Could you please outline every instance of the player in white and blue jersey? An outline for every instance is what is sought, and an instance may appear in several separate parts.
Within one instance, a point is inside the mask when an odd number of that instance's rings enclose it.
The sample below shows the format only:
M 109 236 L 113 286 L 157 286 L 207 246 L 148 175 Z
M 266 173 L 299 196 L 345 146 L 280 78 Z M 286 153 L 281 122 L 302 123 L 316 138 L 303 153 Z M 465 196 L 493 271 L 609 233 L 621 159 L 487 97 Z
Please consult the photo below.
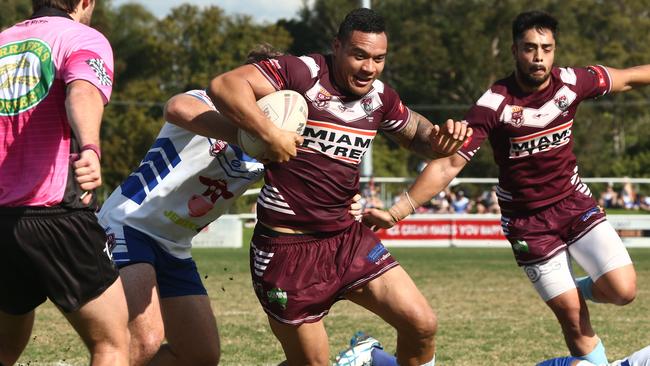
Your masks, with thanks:
M 129 328 L 131 332 L 131 365 L 145 364 L 154 358 L 168 364 L 216 364 L 219 358 L 219 340 L 216 323 L 206 292 L 190 252 L 192 238 L 203 228 L 223 214 L 246 189 L 262 177 L 264 168 L 262 164 L 248 156 L 238 147 L 213 138 L 203 137 L 171 123 L 165 123 L 155 141 L 137 169 L 115 190 L 104 204 L 99 214 L 99 221 L 110 238 L 114 238 L 113 259 L 120 269 L 129 308 Z M 195 90 L 173 97 L 166 106 L 166 119 L 180 121 L 204 117 L 216 122 L 220 116 L 204 91 Z M 224 127 L 224 133 L 234 135 L 236 130 L 224 121 L 219 121 Z M 168 343 L 160 347 L 164 337 Z

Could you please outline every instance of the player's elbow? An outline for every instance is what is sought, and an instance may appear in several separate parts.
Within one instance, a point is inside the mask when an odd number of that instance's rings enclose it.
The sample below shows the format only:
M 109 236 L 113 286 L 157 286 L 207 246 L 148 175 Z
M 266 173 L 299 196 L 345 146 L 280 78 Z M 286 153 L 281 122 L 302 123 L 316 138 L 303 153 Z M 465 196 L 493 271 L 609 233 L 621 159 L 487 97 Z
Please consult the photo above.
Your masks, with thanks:
M 223 99 L 224 95 L 229 89 L 227 84 L 232 83 L 230 73 L 226 73 L 217 76 L 211 80 L 207 92 L 209 97 L 217 104 Z
M 170 99 L 165 105 L 163 111 L 163 116 L 166 121 L 172 122 L 178 120 L 179 115 L 182 115 L 183 109 L 182 103 L 176 95 Z
M 84 80 L 76 80 L 67 85 L 66 94 L 66 107 L 81 105 L 87 107 L 92 106 L 99 108 L 103 108 L 104 104 L 103 98 L 99 90 L 92 84 Z

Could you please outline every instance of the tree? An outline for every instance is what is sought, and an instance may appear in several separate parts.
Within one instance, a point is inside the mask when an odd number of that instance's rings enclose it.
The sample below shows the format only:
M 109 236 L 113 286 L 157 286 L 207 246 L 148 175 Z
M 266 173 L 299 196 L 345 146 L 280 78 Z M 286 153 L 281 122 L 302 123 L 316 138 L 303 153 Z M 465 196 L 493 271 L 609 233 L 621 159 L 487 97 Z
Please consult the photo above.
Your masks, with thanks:
M 3 0 L 5 1 L 2 7 L 2 11 L 0 13 L 0 31 L 1 31 L 28 17 L 31 14 L 32 10 L 31 2 L 28 0 Z
M 202 9 L 192 5 L 182 5 L 171 10 L 169 15 L 159 20 L 137 3 L 120 6 L 112 15 L 112 30 L 109 37 L 113 45 L 115 58 L 116 80 L 112 101 L 106 109 L 102 132 L 103 149 L 106 157 L 103 162 L 105 187 L 108 193 L 124 180 L 136 167 L 150 146 L 162 125 L 162 104 L 173 95 L 191 89 L 204 89 L 213 76 L 241 65 L 249 52 L 257 43 L 268 42 L 280 49 L 286 49 L 292 40 L 285 30 L 275 25 L 259 25 L 254 23 L 250 17 L 230 17 L 225 15 L 222 9 L 213 6 Z

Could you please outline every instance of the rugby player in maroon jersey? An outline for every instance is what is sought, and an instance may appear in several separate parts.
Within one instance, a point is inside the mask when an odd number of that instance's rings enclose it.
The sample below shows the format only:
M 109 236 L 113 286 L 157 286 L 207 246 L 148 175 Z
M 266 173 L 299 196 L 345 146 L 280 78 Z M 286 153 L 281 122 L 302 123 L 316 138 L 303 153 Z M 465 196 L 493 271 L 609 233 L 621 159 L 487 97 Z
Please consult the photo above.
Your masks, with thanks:
M 636 273 L 625 247 L 578 174 L 571 130 L 577 106 L 584 100 L 613 92 L 621 92 L 650 83 L 650 64 L 620 70 L 599 65 L 582 68 L 561 68 L 553 66 L 556 44 L 557 21 L 546 13 L 533 11 L 519 14 L 513 23 L 513 39 L 512 52 L 515 63 L 514 73 L 495 83 L 478 100 L 466 115 L 466 120 L 474 130 L 473 136 L 456 154 L 430 163 L 407 192 L 410 201 L 402 200 L 386 211 L 371 210 L 364 219 L 368 225 L 387 229 L 411 213 L 414 207 L 428 201 L 448 185 L 474 155 L 484 140 L 489 138 L 499 170 L 497 193 L 502 211 L 502 228 L 511 245 L 517 262 L 523 269 L 540 295 L 557 317 L 571 354 L 597 364 L 607 364 L 605 350 L 591 325 L 585 299 L 624 306 L 636 297 Z M 570 264 L 572 257 L 590 276 L 574 279 Z
M 309 103 L 308 122 L 296 157 L 285 163 L 273 163 L 266 166 L 264 186 L 257 201 L 258 222 L 251 243 L 251 271 L 253 286 L 274 333 L 282 345 L 289 365 L 329 365 L 329 349 L 327 336 L 322 319 L 336 300 L 348 299 L 372 311 L 394 327 L 398 333 L 397 357 L 401 365 L 434 365 L 434 339 L 437 323 L 433 310 L 407 274 L 392 257 L 371 230 L 349 216 L 347 208 L 359 185 L 359 163 L 378 130 L 383 130 L 403 146 L 432 159 L 454 154 L 471 132 L 463 122 L 448 121 L 441 129 L 402 104 L 397 93 L 378 79 L 383 69 L 388 46 L 383 18 L 371 9 L 356 9 L 346 16 L 334 41 L 332 55 L 285 56 L 241 67 L 216 77 L 211 83 L 209 93 L 220 111 L 236 121 L 245 120 L 261 125 L 265 118 L 254 101 L 278 89 L 290 89 L 301 93 Z

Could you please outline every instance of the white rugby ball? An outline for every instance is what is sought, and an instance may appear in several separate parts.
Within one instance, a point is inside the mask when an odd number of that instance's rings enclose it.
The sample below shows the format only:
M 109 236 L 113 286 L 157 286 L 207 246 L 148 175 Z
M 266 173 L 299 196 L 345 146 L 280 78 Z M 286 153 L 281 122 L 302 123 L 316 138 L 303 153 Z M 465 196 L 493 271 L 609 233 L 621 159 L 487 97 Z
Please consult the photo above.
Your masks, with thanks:
M 267 118 L 273 122 L 278 127 L 284 130 L 295 132 L 299 135 L 302 134 L 306 125 L 308 110 L 307 104 L 304 98 L 297 92 L 290 90 L 282 90 L 269 94 L 257 101 L 258 107 L 263 111 Z M 238 145 L 249 155 L 255 158 L 259 158 L 263 156 L 267 146 L 261 139 L 249 133 L 243 129 L 238 129 Z

